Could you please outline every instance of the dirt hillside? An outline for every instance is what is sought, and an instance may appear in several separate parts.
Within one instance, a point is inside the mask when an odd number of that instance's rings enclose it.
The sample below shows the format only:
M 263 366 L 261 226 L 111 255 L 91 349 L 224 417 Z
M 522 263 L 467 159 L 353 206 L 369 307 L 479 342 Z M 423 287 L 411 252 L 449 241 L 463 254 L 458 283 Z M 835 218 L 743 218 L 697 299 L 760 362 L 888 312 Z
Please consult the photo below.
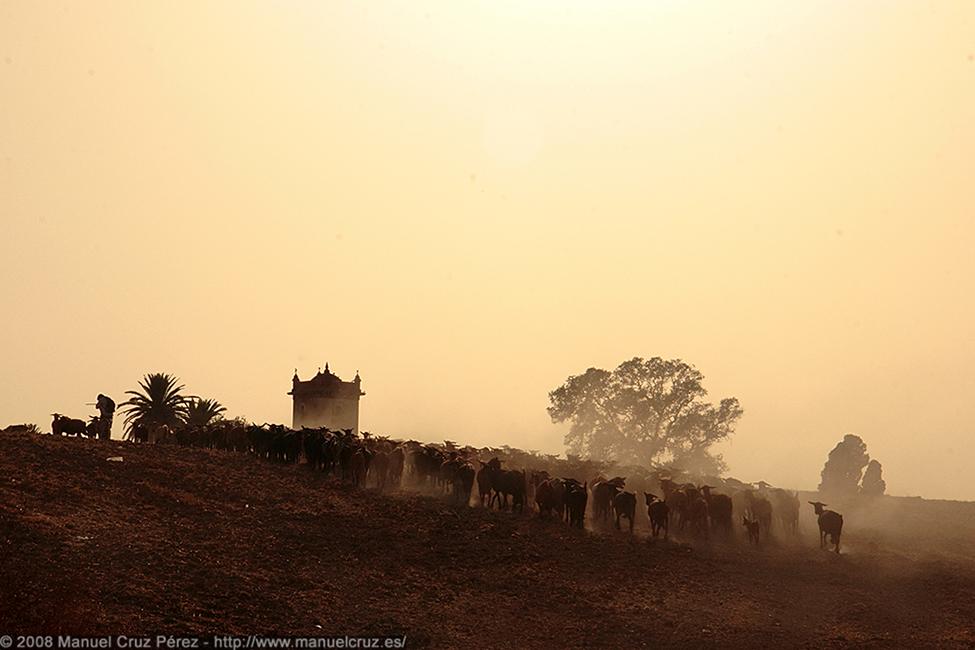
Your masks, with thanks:
M 853 552 L 838 556 L 804 546 L 651 543 L 641 536 L 571 530 L 533 517 L 449 505 L 434 497 L 353 490 L 298 466 L 276 466 L 242 454 L 17 434 L 0 437 L 0 628 L 4 632 L 116 633 L 406 634 L 410 647 L 773 647 L 869 645 L 899 647 L 971 646 L 975 641 L 975 566 L 952 556 Z

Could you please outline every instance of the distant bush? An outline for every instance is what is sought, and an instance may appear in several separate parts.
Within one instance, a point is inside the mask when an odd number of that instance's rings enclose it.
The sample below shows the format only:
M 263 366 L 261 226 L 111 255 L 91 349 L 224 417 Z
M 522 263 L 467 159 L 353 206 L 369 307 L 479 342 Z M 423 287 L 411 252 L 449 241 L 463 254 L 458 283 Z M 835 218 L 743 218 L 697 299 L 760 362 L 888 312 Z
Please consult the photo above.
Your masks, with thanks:
M 15 424 L 9 425 L 2 430 L 2 433 L 17 433 L 40 434 L 41 432 L 38 426 L 32 423 L 25 424 Z
M 860 488 L 860 493 L 866 496 L 880 496 L 884 494 L 886 489 L 886 484 L 882 477 L 882 465 L 876 460 L 871 460 L 868 464 L 863 476 Z
M 830 453 L 821 474 L 820 493 L 838 495 L 856 495 L 859 491 L 859 486 L 864 467 L 868 464 L 869 458 L 864 441 L 857 435 L 847 434 Z

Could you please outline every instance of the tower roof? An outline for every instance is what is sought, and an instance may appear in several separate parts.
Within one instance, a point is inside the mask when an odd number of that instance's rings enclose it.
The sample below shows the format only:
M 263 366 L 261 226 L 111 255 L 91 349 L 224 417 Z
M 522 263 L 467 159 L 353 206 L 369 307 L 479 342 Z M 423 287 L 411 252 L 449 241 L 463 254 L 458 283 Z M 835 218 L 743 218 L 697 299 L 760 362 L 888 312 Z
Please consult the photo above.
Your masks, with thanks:
M 357 372 L 355 380 L 348 382 L 344 381 L 330 371 L 327 364 L 324 372 L 319 372 L 309 380 L 303 382 L 299 379 L 296 371 L 292 381 L 293 387 L 289 394 L 296 398 L 305 397 L 329 397 L 357 399 L 364 394 L 361 390 L 360 385 L 361 379 Z

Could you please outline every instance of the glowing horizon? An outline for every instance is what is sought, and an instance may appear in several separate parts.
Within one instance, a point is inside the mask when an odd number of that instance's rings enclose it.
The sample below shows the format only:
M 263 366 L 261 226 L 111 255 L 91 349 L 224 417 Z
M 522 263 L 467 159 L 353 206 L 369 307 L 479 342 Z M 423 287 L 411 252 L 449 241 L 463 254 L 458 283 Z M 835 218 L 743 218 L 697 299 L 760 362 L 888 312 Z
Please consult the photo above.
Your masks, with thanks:
M 827 454 L 846 432 L 860 435 L 883 466 L 890 493 L 975 499 L 965 480 L 972 458 L 975 263 L 969 153 L 975 141 L 974 7 L 965 3 L 854 5 L 847 3 L 579 3 L 234 3 L 61 5 L 11 1 L 0 6 L 0 192 L 2 285 L 0 425 L 33 421 L 47 431 L 52 410 L 82 418 L 99 391 L 119 400 L 147 371 L 178 375 L 192 393 L 220 400 L 232 416 L 289 423 L 291 373 L 307 374 L 326 361 L 345 380 L 362 372 L 361 428 L 395 436 L 561 452 L 563 429 L 548 422 L 546 393 L 591 366 L 609 369 L 634 356 L 681 358 L 702 370 L 711 398 L 737 396 L 746 412 L 724 452 L 732 477 L 814 489 Z

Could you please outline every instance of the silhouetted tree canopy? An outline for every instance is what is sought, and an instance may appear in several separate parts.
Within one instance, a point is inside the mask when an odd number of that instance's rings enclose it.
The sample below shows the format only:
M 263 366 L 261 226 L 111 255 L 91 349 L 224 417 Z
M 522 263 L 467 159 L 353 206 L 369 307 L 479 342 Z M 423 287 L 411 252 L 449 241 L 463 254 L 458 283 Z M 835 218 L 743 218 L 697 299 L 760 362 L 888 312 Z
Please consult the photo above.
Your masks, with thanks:
M 184 388 L 176 377 L 163 373 L 153 373 L 145 376 L 139 384 L 141 390 L 125 391 L 131 397 L 120 405 L 121 411 L 125 414 L 124 425 L 129 432 L 135 424 L 179 426 L 184 421 L 189 398 L 181 393 Z
M 227 409 L 217 401 L 212 399 L 204 399 L 196 397 L 187 399 L 183 415 L 183 422 L 188 426 L 205 426 L 210 423 L 217 420 L 222 419 L 222 415 Z
M 703 474 L 718 475 L 725 469 L 720 455 L 712 455 L 709 450 L 713 444 L 730 436 L 743 412 L 736 397 L 723 399 L 717 405 L 704 401 L 707 391 L 702 387 L 703 376 L 696 368 L 678 359 L 667 360 L 657 357 L 646 359 L 637 357 L 621 364 L 613 371 L 591 368 L 582 374 L 569 377 L 564 384 L 549 394 L 551 405 L 547 410 L 554 423 L 571 422 L 571 428 L 564 438 L 568 454 L 641 466 L 666 462 Z
M 866 451 L 866 445 L 860 437 L 852 434 L 847 434 L 830 453 L 821 473 L 819 492 L 840 495 L 854 495 L 858 493 L 860 481 L 864 468 L 868 463 L 869 457 Z
M 880 496 L 884 494 L 886 489 L 886 483 L 882 477 L 882 465 L 876 460 L 870 460 L 863 475 L 862 481 L 860 489 L 861 494 L 868 496 Z

